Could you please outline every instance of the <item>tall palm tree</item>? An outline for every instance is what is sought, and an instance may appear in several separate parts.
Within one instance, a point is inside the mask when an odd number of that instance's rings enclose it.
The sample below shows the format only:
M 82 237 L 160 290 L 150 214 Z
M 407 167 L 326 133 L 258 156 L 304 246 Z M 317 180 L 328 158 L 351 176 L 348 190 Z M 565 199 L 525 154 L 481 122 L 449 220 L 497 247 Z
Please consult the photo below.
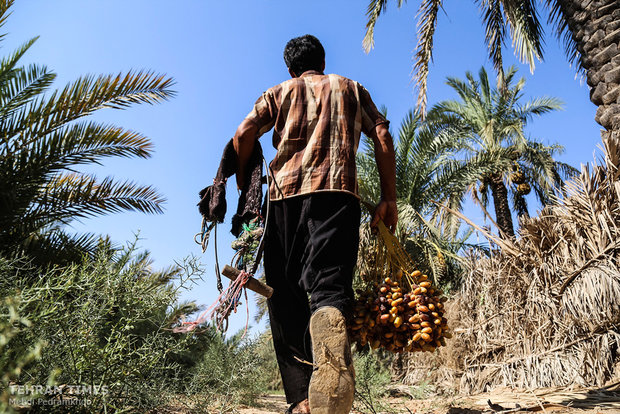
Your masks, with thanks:
M 590 99 L 598 108 L 595 120 L 615 135 L 620 134 L 620 49 L 617 44 L 620 39 L 620 17 L 618 13 L 618 0 L 545 0 L 538 3 L 532 0 L 474 0 L 480 5 L 482 21 L 485 26 L 485 37 L 489 54 L 495 68 L 499 73 L 502 67 L 502 47 L 509 34 L 515 48 L 515 52 L 521 61 L 527 62 L 533 71 L 536 60 L 543 58 L 543 30 L 538 16 L 541 4 L 548 21 L 554 25 L 556 37 L 563 40 L 568 58 L 578 69 L 586 72 L 588 84 L 591 88 Z M 414 78 L 418 87 L 418 106 L 425 111 L 428 67 L 432 57 L 434 35 L 439 11 L 443 4 L 443 0 L 421 0 L 419 8 L 418 37 L 414 67 Z M 370 0 L 367 12 L 368 19 L 364 47 L 368 51 L 373 47 L 374 30 L 377 19 L 385 10 L 389 0 Z M 397 0 L 398 7 L 402 6 L 404 0 Z
M 76 167 L 86 164 L 99 164 L 107 157 L 128 157 L 149 158 L 153 146 L 147 137 L 114 125 L 99 123 L 83 118 L 102 108 L 124 109 L 134 104 L 159 102 L 173 95 L 172 79 L 146 72 L 82 77 L 60 90 L 48 92 L 56 74 L 41 65 L 18 66 L 20 59 L 35 42 L 36 38 L 27 42 L 8 57 L 0 61 L 0 255 L 29 255 L 40 264 L 60 264 L 81 259 L 82 254 L 96 250 L 101 238 L 93 234 L 71 234 L 64 229 L 72 220 L 127 210 L 155 213 L 162 212 L 161 205 L 164 200 L 153 187 L 138 185 L 129 181 L 118 181 L 110 177 L 99 179 L 92 175 L 79 172 Z M 0 0 L 0 27 L 6 20 L 12 0 Z
M 544 205 L 550 203 L 557 192 L 563 189 L 564 179 L 578 173 L 573 167 L 555 160 L 553 156 L 564 149 L 560 145 L 546 146 L 525 137 L 525 126 L 532 118 L 561 108 L 561 102 L 555 98 L 545 97 L 533 99 L 521 104 L 525 82 L 523 78 L 514 84 L 516 68 L 512 67 L 505 74 L 501 73 L 503 85 L 499 87 L 491 87 L 486 69 L 481 68 L 477 80 L 467 71 L 466 81 L 455 78 L 448 78 L 447 84 L 456 91 L 460 99 L 440 102 L 432 107 L 428 114 L 428 123 L 436 129 L 443 129 L 448 136 L 454 136 L 456 141 L 463 143 L 460 154 L 465 165 L 484 154 L 495 161 L 487 166 L 487 172 L 483 172 L 469 184 L 475 200 L 480 202 L 482 207 L 486 207 L 489 191 L 493 200 L 496 222 L 502 236 L 514 238 L 514 229 L 508 195 L 513 195 L 513 207 L 519 215 L 528 215 L 527 204 L 524 196 L 533 188 L 538 199 Z M 482 197 L 478 197 L 477 184 Z

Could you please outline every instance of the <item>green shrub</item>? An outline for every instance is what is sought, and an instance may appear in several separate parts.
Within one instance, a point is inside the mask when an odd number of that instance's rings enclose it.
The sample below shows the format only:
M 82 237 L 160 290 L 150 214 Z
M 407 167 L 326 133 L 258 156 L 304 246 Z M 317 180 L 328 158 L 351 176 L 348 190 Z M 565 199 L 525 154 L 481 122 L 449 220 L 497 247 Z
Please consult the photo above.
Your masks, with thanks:
M 131 408 L 140 411 L 157 406 L 172 392 L 182 389 L 184 381 L 206 347 L 199 334 L 181 335 L 173 333 L 170 329 L 182 313 L 191 313 L 197 309 L 193 304 L 178 304 L 179 292 L 202 273 L 194 261 L 190 260 L 183 265 L 160 272 L 152 271 L 148 254 L 136 254 L 133 246 L 123 251 L 102 251 L 95 260 L 38 274 L 35 269 L 24 266 L 16 268 L 0 267 L 3 271 L 0 293 L 4 296 L 19 296 L 18 312 L 31 322 L 15 333 L 3 357 L 12 360 L 43 341 L 46 345 L 41 349 L 39 360 L 23 368 L 15 380 L 21 384 L 45 385 L 51 373 L 57 372 L 57 383 L 95 387 L 106 386 L 106 392 L 92 393 L 82 396 L 90 402 L 90 406 L 72 407 L 71 411 L 127 410 Z M 27 272 L 35 272 L 35 277 L 26 278 L 22 277 Z M 59 398 L 56 393 L 43 398 Z M 6 325 L 6 316 L 2 320 Z
M 259 368 L 262 372 L 263 377 L 265 381 L 266 392 L 283 391 L 283 386 L 278 364 L 275 353 L 271 329 L 267 328 L 259 337 L 256 343 L 256 351 L 259 356 Z
M 207 411 L 217 408 L 218 412 L 222 413 L 232 411 L 238 404 L 255 404 L 256 397 L 266 389 L 266 380 L 262 366 L 263 360 L 257 352 L 257 340 L 243 339 L 241 331 L 227 339 L 212 328 L 208 328 L 210 338 L 209 345 L 202 359 L 193 370 L 193 377 L 186 385 L 186 393 L 193 402 L 193 408 L 200 408 Z
M 18 311 L 18 300 L 14 298 L 2 298 L 0 305 L 0 412 L 5 413 L 13 413 L 15 407 L 19 405 L 18 398 L 11 392 L 9 387 L 13 385 L 15 380 L 19 378 L 22 371 L 34 362 L 39 359 L 43 343 L 40 341 L 27 348 L 20 347 L 14 339 L 22 331 L 29 328 L 32 324 L 28 320 L 19 316 Z
M 356 389 L 354 406 L 356 410 L 362 413 L 370 413 L 375 414 L 381 411 L 389 410 L 389 406 L 382 402 L 382 398 L 386 393 L 386 388 L 389 384 L 391 380 L 390 372 L 388 367 L 385 362 L 387 360 L 377 351 L 366 351 L 354 354 L 354 364 L 356 376 Z
M 279 387 L 279 376 L 272 346 L 265 335 L 257 340 L 242 339 L 240 333 L 228 339 L 207 324 L 187 334 L 174 333 L 172 329 L 183 315 L 188 315 L 199 310 L 193 303 L 178 304 L 179 293 L 203 273 L 193 259 L 162 272 L 153 272 L 148 254 L 138 252 L 131 246 L 123 250 L 101 249 L 95 260 L 88 260 L 80 264 L 43 272 L 26 261 L 10 262 L 0 258 L 0 372 L 2 383 L 0 412 L 9 411 L 8 401 L 17 397 L 7 385 L 36 386 L 78 385 L 93 390 L 81 394 L 66 388 L 62 391 L 26 393 L 25 399 L 36 400 L 30 407 L 32 412 L 66 411 L 71 412 L 141 412 L 185 405 L 189 411 L 208 412 L 215 406 L 219 412 L 232 411 L 239 404 L 252 404 L 261 392 Z M 59 404 L 61 398 L 65 401 L 82 401 L 77 405 Z M 53 407 L 36 401 L 40 398 L 46 403 L 56 402 Z

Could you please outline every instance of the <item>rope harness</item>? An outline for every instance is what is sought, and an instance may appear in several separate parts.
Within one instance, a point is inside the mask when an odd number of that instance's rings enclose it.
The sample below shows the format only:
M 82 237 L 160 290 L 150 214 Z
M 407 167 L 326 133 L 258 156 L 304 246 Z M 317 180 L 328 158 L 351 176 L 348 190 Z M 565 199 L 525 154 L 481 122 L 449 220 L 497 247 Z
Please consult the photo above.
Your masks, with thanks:
M 201 231 L 194 236 L 194 241 L 201 246 L 203 254 L 207 249 L 211 232 L 214 232 L 215 271 L 217 282 L 217 288 L 220 293 L 215 302 L 199 315 L 195 321 L 181 321 L 181 326 L 174 328 L 173 331 L 179 333 L 186 333 L 192 331 L 209 320 L 213 320 L 216 328 L 223 333 L 228 330 L 228 319 L 231 313 L 236 313 L 243 294 L 245 300 L 246 314 L 246 321 L 243 338 L 247 332 L 249 324 L 249 309 L 246 284 L 250 277 L 254 276 L 261 262 L 265 239 L 265 230 L 269 219 L 270 201 L 269 191 L 271 170 L 263 157 L 263 162 L 267 168 L 267 176 L 266 214 L 264 222 L 260 214 L 249 223 L 243 225 L 243 232 L 233 244 L 233 248 L 237 250 L 231 261 L 231 265 L 241 270 L 239 275 L 225 290 L 222 283 L 219 263 L 217 241 L 217 223 L 208 221 L 203 215 L 201 227 Z M 254 259 L 250 260 L 251 255 L 254 245 L 256 249 Z M 251 263 L 251 268 L 249 272 L 245 271 Z

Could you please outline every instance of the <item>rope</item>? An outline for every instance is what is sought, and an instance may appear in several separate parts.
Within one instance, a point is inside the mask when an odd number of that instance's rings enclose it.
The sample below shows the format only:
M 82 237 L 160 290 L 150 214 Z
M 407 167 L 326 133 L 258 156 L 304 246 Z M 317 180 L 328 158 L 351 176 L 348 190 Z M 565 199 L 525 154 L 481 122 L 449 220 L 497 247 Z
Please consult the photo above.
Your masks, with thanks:
M 231 313 L 236 312 L 241 299 L 242 292 L 245 300 L 246 312 L 246 323 L 242 339 L 246 335 L 249 324 L 249 308 L 247 294 L 246 283 L 256 272 L 259 266 L 264 248 L 266 228 L 269 219 L 270 201 L 270 186 L 273 173 L 269 167 L 264 157 L 262 158 L 267 170 L 267 183 L 266 206 L 267 210 L 263 226 L 264 230 L 259 243 L 252 268 L 249 273 L 241 269 L 239 276 L 224 290 L 222 285 L 219 265 L 217 241 L 217 227 L 216 223 L 210 223 L 203 217 L 201 229 L 200 233 L 195 235 L 194 240 L 201 245 L 203 253 L 206 251 L 211 231 L 215 228 L 215 239 L 214 243 L 215 259 L 215 268 L 217 279 L 217 287 L 220 293 L 215 302 L 199 315 L 199 317 L 194 321 L 189 322 L 182 318 L 181 325 L 173 329 L 173 332 L 180 333 L 186 333 L 192 331 L 202 324 L 214 318 L 216 327 L 220 332 L 225 332 L 228 327 L 228 319 Z M 244 226 L 244 230 L 250 230 Z
M 181 321 L 181 326 L 174 328 L 172 332 L 179 333 L 186 333 L 192 331 L 202 324 L 209 320 L 214 319 L 216 328 L 221 331 L 225 331 L 228 326 L 228 318 L 232 312 L 236 313 L 241 297 L 242 293 L 244 294 L 246 307 L 247 320 L 243 336 L 247 333 L 249 317 L 249 308 L 247 298 L 247 292 L 245 285 L 251 275 L 243 270 L 236 279 L 221 293 L 213 304 L 199 315 L 199 317 L 194 321 L 189 322 L 184 320 Z
M 217 224 L 214 223 L 215 231 L 214 249 L 215 257 L 215 269 L 217 281 L 217 288 L 220 293 L 222 293 L 223 287 L 221 279 L 221 277 L 219 265 L 219 260 L 217 244 Z
M 194 237 L 194 241 L 202 247 L 202 252 L 204 253 L 208 247 L 209 237 L 211 232 L 216 225 L 216 222 L 209 222 L 203 215 L 201 226 L 201 231 L 197 233 Z
M 217 222 L 209 222 L 203 215 L 201 227 L 201 231 L 194 236 L 194 241 L 201 246 L 203 254 L 207 249 L 209 243 L 210 235 L 211 231 L 215 230 L 215 239 L 214 243 L 215 255 L 215 269 L 217 281 L 217 288 L 220 293 L 223 291 L 223 288 L 219 266 L 217 243 Z

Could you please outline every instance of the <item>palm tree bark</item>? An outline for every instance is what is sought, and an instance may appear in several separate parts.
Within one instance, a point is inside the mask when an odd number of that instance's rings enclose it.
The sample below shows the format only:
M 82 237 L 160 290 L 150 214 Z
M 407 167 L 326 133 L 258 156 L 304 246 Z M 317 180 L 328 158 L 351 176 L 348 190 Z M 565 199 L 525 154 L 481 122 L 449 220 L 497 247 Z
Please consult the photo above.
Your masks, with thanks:
M 526 201 L 524 196 L 519 194 L 517 194 L 515 202 L 516 210 L 517 215 L 519 220 L 523 218 L 530 218 L 530 217 Z
M 496 221 L 500 231 L 500 237 L 505 238 L 514 238 L 515 236 L 511 212 L 509 207 L 508 192 L 502 178 L 502 174 L 495 174 L 490 177 L 490 182 L 496 217 Z
M 580 61 L 581 65 L 586 71 L 588 84 L 591 88 L 590 95 L 591 101 L 598 106 L 595 120 L 607 130 L 603 135 L 620 135 L 620 49 L 618 45 L 620 41 L 620 5 L 618 0 L 556 0 L 566 19 L 568 28 L 581 56 Z

